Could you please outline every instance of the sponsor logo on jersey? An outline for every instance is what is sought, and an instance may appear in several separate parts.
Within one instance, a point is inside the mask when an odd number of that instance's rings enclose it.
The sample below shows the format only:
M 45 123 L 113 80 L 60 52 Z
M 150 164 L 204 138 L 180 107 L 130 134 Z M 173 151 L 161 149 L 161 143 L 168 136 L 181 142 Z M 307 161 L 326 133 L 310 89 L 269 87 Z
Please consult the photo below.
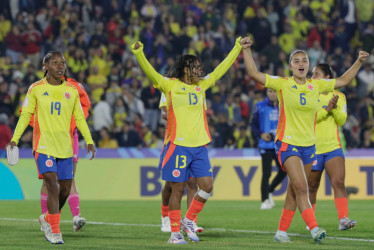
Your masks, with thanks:
M 316 166 L 317 164 L 317 160 L 314 160 L 313 162 L 313 166 Z
M 297 89 L 297 86 L 295 85 L 293 85 L 292 88 Z
M 325 109 L 325 108 L 328 106 L 324 105 L 321 107 Z
M 52 167 L 53 165 L 53 161 L 49 159 L 48 159 L 45 164 L 46 164 L 47 167 Z
M 69 92 L 65 92 L 64 96 L 65 96 L 66 99 L 70 99 L 70 97 L 71 97 Z
M 196 85 L 195 89 L 198 93 L 199 92 L 201 91 L 201 87 L 197 86 Z
M 186 90 L 185 87 L 182 87 L 182 90 L 185 91 Z
M 41 95 L 45 96 L 49 96 L 48 92 L 45 92 Z
M 180 175 L 180 171 L 178 170 L 173 170 L 172 175 L 175 177 L 179 177 Z
M 313 84 L 308 84 L 307 87 L 309 90 L 313 90 L 314 88 Z

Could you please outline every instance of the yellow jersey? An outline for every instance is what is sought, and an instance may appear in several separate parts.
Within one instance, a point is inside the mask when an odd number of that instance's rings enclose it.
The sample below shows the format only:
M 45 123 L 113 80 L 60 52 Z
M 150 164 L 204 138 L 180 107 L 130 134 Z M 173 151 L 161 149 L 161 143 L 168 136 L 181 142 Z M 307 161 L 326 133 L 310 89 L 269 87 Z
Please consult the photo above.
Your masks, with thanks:
M 346 98 L 344 94 L 337 91 L 328 93 L 327 95 L 320 94 L 319 99 L 319 110 L 317 114 L 316 135 L 316 154 L 322 154 L 327 153 L 339 148 L 342 148 L 339 135 L 339 131 L 338 126 L 342 126 L 346 122 L 347 116 Z M 336 109 L 332 109 L 329 113 L 325 109 L 333 96 L 333 95 L 339 95 L 339 97 Z
M 81 106 L 79 94 L 75 86 L 68 82 L 64 81 L 59 85 L 49 85 L 45 77 L 39 81 L 31 85 L 29 89 L 23 105 L 21 116 L 17 124 L 12 140 L 18 144 L 19 140 L 30 121 L 32 114 L 34 114 L 33 135 L 33 151 L 40 153 L 49 155 L 58 158 L 68 158 L 73 156 L 72 137 L 70 127 L 72 114 L 78 128 L 82 134 L 87 144 L 93 144 L 90 132 L 86 122 L 84 113 Z
M 318 102 L 319 94 L 322 93 L 333 91 L 335 84 L 335 79 L 307 79 L 306 84 L 297 84 L 292 77 L 282 77 L 266 75 L 266 80 L 265 87 L 275 90 L 279 101 L 279 118 L 275 141 L 279 140 L 283 142 L 296 146 L 301 146 L 305 147 L 315 145 L 315 127 L 318 108 Z
M 147 76 L 152 82 L 155 88 L 160 89 L 165 95 L 167 102 L 167 125 L 165 133 L 165 144 L 169 141 L 177 145 L 188 147 L 196 147 L 205 145 L 211 141 L 208 126 L 205 109 L 205 104 L 204 100 L 206 90 L 214 86 L 216 82 L 224 75 L 234 62 L 241 50 L 241 46 L 238 41 L 234 47 L 225 59 L 216 67 L 214 71 L 203 78 L 198 83 L 190 85 L 186 84 L 178 79 L 165 77 L 156 72 L 152 66 L 145 57 L 142 43 L 139 49 L 135 50 L 133 44 L 132 49 L 140 65 Z

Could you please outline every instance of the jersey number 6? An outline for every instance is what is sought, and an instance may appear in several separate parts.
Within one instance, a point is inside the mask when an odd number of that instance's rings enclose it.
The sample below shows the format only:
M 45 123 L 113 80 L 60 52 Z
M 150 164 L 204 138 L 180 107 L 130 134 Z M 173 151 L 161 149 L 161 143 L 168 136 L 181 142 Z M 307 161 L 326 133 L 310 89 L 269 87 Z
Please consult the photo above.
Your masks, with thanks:
M 300 93 L 300 103 L 301 105 L 305 105 L 306 104 L 306 100 L 305 95 L 307 94 L 303 93 Z
M 51 113 L 53 116 L 53 110 L 54 110 L 58 111 L 57 115 L 60 115 L 61 107 L 61 103 L 59 102 L 51 102 Z

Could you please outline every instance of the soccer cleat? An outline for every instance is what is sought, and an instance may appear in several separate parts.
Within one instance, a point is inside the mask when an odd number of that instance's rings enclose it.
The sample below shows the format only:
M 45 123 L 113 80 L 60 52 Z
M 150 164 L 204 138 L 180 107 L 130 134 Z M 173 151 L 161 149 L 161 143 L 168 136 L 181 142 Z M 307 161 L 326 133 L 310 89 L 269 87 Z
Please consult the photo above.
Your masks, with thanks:
M 267 200 L 263 201 L 260 207 L 261 210 L 268 210 L 273 208 L 269 200 L 270 199 L 265 199 Z
M 76 232 L 82 229 L 86 224 L 86 219 L 82 217 L 76 216 L 73 219 L 73 228 L 74 232 Z
M 41 231 L 44 231 L 45 232 L 49 230 L 50 231 L 51 231 L 51 227 L 49 223 L 45 220 L 45 215 L 47 214 L 43 214 L 39 217 L 39 221 L 41 225 Z
M 306 226 L 306 230 L 310 231 L 308 230 L 310 230 L 308 226 Z
M 323 238 L 327 237 L 326 236 L 326 231 L 324 229 L 317 227 L 316 227 L 311 230 L 312 239 L 313 238 L 315 243 L 318 244 L 322 242 Z
M 288 236 L 287 232 L 278 230 L 276 233 L 275 238 L 274 236 L 274 241 L 277 242 L 291 242 L 289 237 Z
M 197 233 L 201 233 L 205 230 L 201 227 L 199 227 L 193 220 L 193 227 L 195 232 Z
M 164 217 L 161 216 L 161 231 L 164 232 L 171 232 L 170 218 L 168 216 Z
M 346 217 L 345 217 L 341 219 L 340 220 L 338 228 L 340 230 L 346 230 L 354 228 L 356 226 L 357 222 Z
M 193 224 L 193 221 L 190 220 L 185 217 L 181 220 L 181 230 L 183 230 L 187 235 L 190 240 L 195 241 L 199 241 L 199 239 L 195 232 Z
M 60 233 L 53 233 L 53 238 L 51 242 L 50 240 L 51 244 L 64 244 L 62 237 L 62 234 Z
M 184 239 L 183 235 L 179 232 L 175 233 L 171 233 L 171 236 L 169 240 L 168 239 L 168 243 L 175 244 L 187 244 L 187 243 Z
M 272 193 L 269 193 L 268 196 L 269 203 L 273 209 L 275 206 L 275 202 L 274 202 Z

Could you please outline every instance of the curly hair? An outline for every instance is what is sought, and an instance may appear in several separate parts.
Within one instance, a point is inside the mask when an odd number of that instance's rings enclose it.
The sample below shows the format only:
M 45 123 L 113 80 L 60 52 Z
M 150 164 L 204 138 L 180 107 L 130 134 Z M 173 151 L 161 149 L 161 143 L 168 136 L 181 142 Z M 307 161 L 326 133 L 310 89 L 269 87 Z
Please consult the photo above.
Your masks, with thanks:
M 196 62 L 199 62 L 200 64 L 200 61 L 198 57 L 193 55 L 183 55 L 179 57 L 178 58 L 175 63 L 170 70 L 166 75 L 171 78 L 176 78 L 180 80 L 182 80 L 183 76 L 185 75 L 184 68 L 186 68 L 186 67 L 192 72 L 194 67 L 196 66 Z

